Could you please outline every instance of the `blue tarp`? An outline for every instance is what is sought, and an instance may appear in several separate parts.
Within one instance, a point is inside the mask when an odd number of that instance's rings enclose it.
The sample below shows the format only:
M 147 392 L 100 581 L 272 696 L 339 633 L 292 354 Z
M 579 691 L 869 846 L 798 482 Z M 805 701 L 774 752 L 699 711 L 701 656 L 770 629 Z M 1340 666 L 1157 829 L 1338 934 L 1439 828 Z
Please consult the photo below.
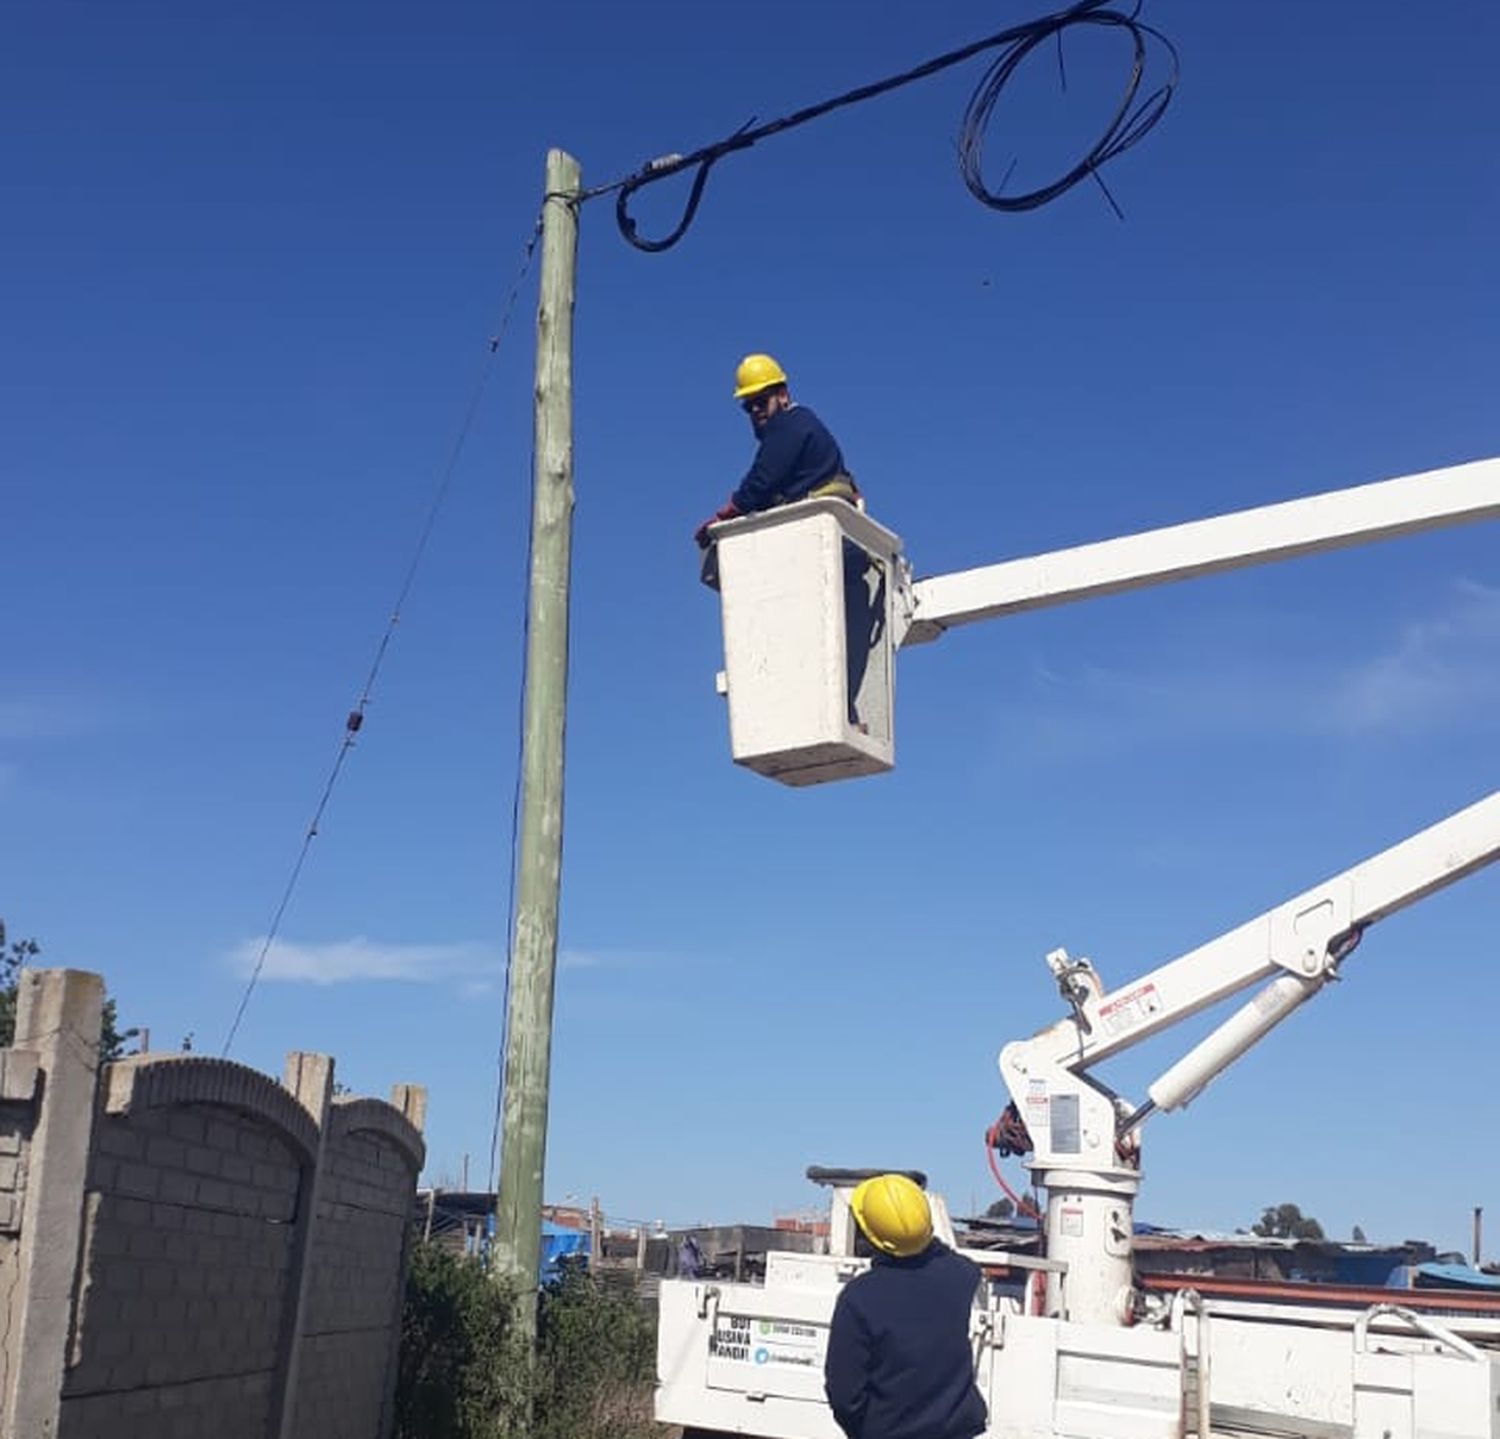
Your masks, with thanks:
M 1500 1291 L 1500 1275 L 1485 1274 L 1465 1264 L 1429 1262 L 1412 1266 L 1398 1266 L 1391 1274 L 1387 1282 L 1393 1287 L 1408 1288 L 1452 1288 L 1489 1291 Z
M 561 1281 L 563 1260 L 574 1256 L 587 1257 L 591 1242 L 587 1232 L 567 1228 L 545 1219 L 542 1225 L 539 1271 L 539 1283 L 543 1286 Z M 488 1256 L 495 1235 L 495 1216 L 493 1212 L 487 1216 L 484 1252 Z
M 589 1236 L 587 1232 L 567 1228 L 545 1220 L 542 1227 L 541 1256 L 539 1280 L 542 1285 L 558 1282 L 562 1276 L 562 1262 L 567 1258 L 575 1256 L 587 1256 L 589 1251 Z

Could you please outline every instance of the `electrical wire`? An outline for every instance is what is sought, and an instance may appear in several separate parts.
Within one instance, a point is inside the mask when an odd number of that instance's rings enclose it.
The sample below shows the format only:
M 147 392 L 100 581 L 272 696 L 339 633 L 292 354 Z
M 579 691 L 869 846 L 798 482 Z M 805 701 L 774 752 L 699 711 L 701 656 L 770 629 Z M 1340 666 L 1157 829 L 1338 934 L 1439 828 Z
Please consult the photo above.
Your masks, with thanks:
M 868 101 L 962 63 L 990 50 L 999 50 L 964 109 L 958 144 L 960 171 L 970 193 L 987 207 L 1004 212 L 1022 212 L 1047 204 L 1086 178 L 1094 178 L 1117 217 L 1124 216 L 1099 174 L 1100 168 L 1138 143 L 1160 121 L 1175 91 L 1179 70 L 1178 50 L 1165 35 L 1139 18 L 1143 0 L 1137 0 L 1128 9 L 1114 8 L 1114 0 L 1077 0 L 1059 11 L 1007 28 L 900 73 L 853 89 L 758 126 L 754 118 L 725 138 L 687 154 L 670 154 L 649 161 L 631 176 L 580 192 L 579 201 L 616 193 L 615 220 L 624 240 L 648 254 L 665 251 L 681 241 L 696 216 L 712 167 L 728 155 L 849 106 Z M 1047 40 L 1057 41 L 1060 76 L 1066 89 L 1062 36 L 1075 25 L 1122 31 L 1131 39 L 1134 54 L 1131 72 L 1110 123 L 1082 158 L 1059 178 L 1030 190 L 1004 194 L 1014 163 L 993 190 L 985 181 L 982 168 L 984 139 L 1001 93 L 1024 61 Z M 685 207 L 676 227 L 659 239 L 642 236 L 629 210 L 631 198 L 641 190 L 687 170 L 695 170 Z M 1153 42 L 1167 61 L 1167 77 L 1144 97 L 1140 94 Z
M 440 473 L 409 562 L 355 706 L 347 715 L 340 745 L 243 992 L 220 1054 L 227 1058 L 299 882 L 308 854 L 349 754 L 355 744 L 402 613 L 411 592 L 439 516 L 450 491 L 457 467 L 493 370 L 495 357 L 507 330 L 541 233 L 539 217 L 524 247 L 520 265 L 488 344 L 467 404 Z
M 1033 1203 L 1026 1197 L 1017 1193 L 1004 1177 L 995 1157 L 995 1150 L 997 1146 L 997 1131 L 1002 1123 L 998 1120 L 996 1124 L 985 1131 L 985 1149 L 987 1161 L 992 1175 L 1001 1189 L 1014 1205 L 1017 1214 L 1041 1221 L 1042 1215 Z
M 986 1154 L 991 1172 L 999 1186 L 1015 1207 L 1016 1213 L 1040 1221 L 1042 1217 L 1040 1212 L 1030 1200 L 1023 1195 L 1017 1193 L 1006 1180 L 995 1159 L 993 1149 L 986 1143 Z

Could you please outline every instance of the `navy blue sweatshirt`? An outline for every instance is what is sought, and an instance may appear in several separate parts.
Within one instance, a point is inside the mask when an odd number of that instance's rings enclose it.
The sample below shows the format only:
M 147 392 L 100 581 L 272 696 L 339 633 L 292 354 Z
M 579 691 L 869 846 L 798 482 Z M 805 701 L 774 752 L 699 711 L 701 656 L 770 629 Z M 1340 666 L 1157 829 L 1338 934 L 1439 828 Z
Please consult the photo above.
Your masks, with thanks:
M 813 490 L 844 472 L 844 460 L 832 435 L 812 411 L 805 406 L 795 405 L 769 416 L 759 433 L 759 447 L 752 465 L 731 498 L 737 509 L 747 514 L 804 498 Z
M 922 1254 L 906 1260 L 877 1256 L 871 1269 L 850 1281 L 839 1295 L 832 1318 L 825 1369 L 825 1388 L 836 1420 L 849 1439 L 971 1439 L 987 1426 L 986 1406 L 974 1382 L 972 1356 L 968 1334 L 973 1299 L 981 1276 L 974 1264 L 935 1240 Z

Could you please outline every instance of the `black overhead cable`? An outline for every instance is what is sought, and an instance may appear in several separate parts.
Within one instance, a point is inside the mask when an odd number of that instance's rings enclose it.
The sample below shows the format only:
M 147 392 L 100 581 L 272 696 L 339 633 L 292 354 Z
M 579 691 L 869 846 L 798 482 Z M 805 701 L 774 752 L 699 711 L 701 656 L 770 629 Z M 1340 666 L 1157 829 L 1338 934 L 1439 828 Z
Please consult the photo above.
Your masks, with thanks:
M 307 856 L 346 760 L 361 729 L 373 691 L 449 490 L 493 368 L 494 360 L 507 329 L 541 233 L 539 218 L 525 244 L 520 266 L 503 307 L 497 327 L 490 338 L 466 408 L 435 487 L 410 560 L 357 702 L 346 718 L 339 748 L 268 929 L 223 1045 L 222 1054 L 227 1057 L 300 878 Z
M 687 154 L 672 154 L 649 161 L 632 176 L 581 192 L 580 200 L 616 193 L 616 222 L 624 239 L 639 250 L 655 253 L 671 248 L 683 237 L 695 217 L 712 167 L 723 157 L 832 112 L 877 97 L 961 63 L 988 50 L 999 50 L 971 97 L 962 117 L 958 145 L 960 170 L 967 188 L 982 204 L 1005 213 L 1030 210 L 1050 202 L 1086 178 L 1094 179 L 1117 216 L 1122 214 L 1099 174 L 1100 168 L 1136 144 L 1157 124 L 1170 102 L 1178 77 L 1178 52 L 1164 34 L 1139 19 L 1142 0 L 1125 9 L 1112 8 L 1112 0 L 1081 0 L 1058 11 L 1008 28 L 897 74 L 849 91 L 761 125 L 752 120 L 722 140 Z M 1084 25 L 1124 31 L 1132 41 L 1134 56 L 1130 75 L 1110 123 L 1086 154 L 1070 170 L 1046 185 L 1009 195 L 1003 192 L 1014 164 L 994 190 L 988 187 L 981 173 L 984 137 L 1001 92 L 1025 59 L 1049 38 L 1057 40 L 1060 77 L 1067 88 L 1061 46 L 1065 30 Z M 675 229 L 658 240 L 642 236 L 628 208 L 632 196 L 643 189 L 689 169 L 695 170 L 685 208 Z M 1152 40 L 1160 46 L 1167 60 L 1167 77 L 1143 98 L 1140 93 Z

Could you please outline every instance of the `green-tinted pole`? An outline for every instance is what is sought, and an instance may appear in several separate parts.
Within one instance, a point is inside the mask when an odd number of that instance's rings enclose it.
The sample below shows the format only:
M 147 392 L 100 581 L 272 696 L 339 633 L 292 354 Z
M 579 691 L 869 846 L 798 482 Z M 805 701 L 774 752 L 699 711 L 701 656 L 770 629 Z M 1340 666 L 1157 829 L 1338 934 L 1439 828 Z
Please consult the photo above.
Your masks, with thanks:
M 562 845 L 565 719 L 571 526 L 574 497 L 572 475 L 572 336 L 581 166 L 571 156 L 554 149 L 547 158 L 536 354 L 533 519 L 524 705 L 521 811 L 515 918 L 510 968 L 495 1266 L 514 1285 L 521 1333 L 534 1337 L 539 1262 Z

